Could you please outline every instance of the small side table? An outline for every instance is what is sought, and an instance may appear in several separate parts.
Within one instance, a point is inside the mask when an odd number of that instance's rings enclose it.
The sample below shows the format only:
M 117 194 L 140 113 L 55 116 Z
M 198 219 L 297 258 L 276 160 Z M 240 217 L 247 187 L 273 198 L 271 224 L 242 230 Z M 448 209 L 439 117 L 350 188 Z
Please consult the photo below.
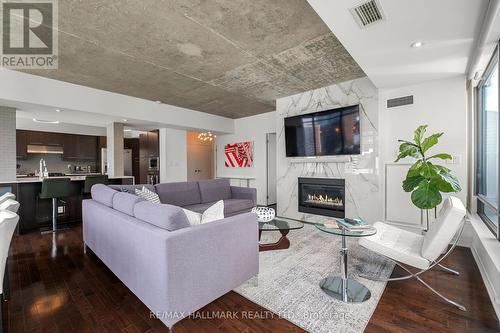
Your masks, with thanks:
M 347 303 L 358 303 L 366 301 L 371 298 L 371 293 L 369 289 L 359 282 L 348 277 L 348 251 L 346 237 L 364 237 L 376 234 L 377 230 L 374 228 L 365 229 L 357 231 L 349 231 L 344 228 L 328 228 L 321 224 L 315 224 L 316 228 L 326 233 L 337 235 L 342 237 L 341 260 L 341 264 L 342 276 L 329 276 L 321 280 L 319 285 L 325 293 L 332 297 Z

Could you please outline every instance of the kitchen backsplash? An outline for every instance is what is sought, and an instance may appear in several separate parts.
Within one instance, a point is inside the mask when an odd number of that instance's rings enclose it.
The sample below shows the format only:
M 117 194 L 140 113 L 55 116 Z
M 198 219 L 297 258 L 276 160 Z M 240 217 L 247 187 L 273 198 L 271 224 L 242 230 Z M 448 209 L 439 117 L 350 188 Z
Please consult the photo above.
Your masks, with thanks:
M 46 162 L 48 172 L 53 173 L 75 173 L 75 166 L 88 169 L 89 165 L 91 170 L 87 170 L 87 172 L 98 172 L 97 167 L 97 161 L 63 161 L 61 155 L 43 154 L 29 154 L 28 159 L 24 160 L 17 160 L 18 168 L 16 173 L 22 175 L 32 173 L 39 169 L 39 162 L 42 157 Z M 68 167 L 70 164 L 71 168 Z

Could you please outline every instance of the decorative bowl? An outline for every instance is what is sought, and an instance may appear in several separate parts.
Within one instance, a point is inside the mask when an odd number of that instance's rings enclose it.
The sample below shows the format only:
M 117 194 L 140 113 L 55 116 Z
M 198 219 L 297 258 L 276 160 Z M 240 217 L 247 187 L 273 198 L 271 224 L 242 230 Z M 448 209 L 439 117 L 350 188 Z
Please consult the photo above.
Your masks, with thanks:
M 275 210 L 272 208 L 266 207 L 260 206 L 262 207 L 254 207 L 251 212 L 256 213 L 258 217 L 258 221 L 261 222 L 267 222 L 272 221 L 275 217 Z

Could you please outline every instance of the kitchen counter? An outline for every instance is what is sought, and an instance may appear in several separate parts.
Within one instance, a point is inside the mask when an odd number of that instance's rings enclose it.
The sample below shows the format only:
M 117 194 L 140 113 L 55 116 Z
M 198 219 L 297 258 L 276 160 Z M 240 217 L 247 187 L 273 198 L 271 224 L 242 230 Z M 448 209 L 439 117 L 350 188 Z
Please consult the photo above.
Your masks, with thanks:
M 19 224 L 19 233 L 48 230 L 51 226 L 52 204 L 52 199 L 43 199 L 39 197 L 42 187 L 42 181 L 37 177 L 22 177 L 12 181 L 6 181 L 0 182 L 0 193 L 11 192 L 16 195 L 16 200 L 20 202 L 20 207 L 18 213 L 20 217 Z M 80 223 L 82 219 L 81 209 L 83 200 L 90 197 L 90 195 L 83 193 L 85 174 L 80 174 L 61 177 L 56 176 L 51 178 L 71 178 L 69 191 L 71 195 L 58 200 L 58 223 L 67 226 Z M 109 184 L 116 185 L 129 185 L 134 184 L 134 176 L 122 176 L 120 177 L 109 177 Z
M 29 183 L 33 183 L 42 182 L 42 180 L 38 177 L 29 177 L 25 176 L 27 177 L 17 177 L 16 180 L 12 181 L 2 181 L 1 180 L 0 185 L 5 184 L 14 184 Z M 89 174 L 81 175 L 83 174 L 70 174 L 72 175 L 67 174 L 69 175 L 58 177 L 60 176 L 54 177 L 48 177 L 51 178 L 70 178 L 71 181 L 84 181 L 86 176 Z M 132 182 L 134 182 L 134 177 L 132 176 L 117 176 L 115 177 L 109 177 L 110 180 L 127 179 L 132 179 Z

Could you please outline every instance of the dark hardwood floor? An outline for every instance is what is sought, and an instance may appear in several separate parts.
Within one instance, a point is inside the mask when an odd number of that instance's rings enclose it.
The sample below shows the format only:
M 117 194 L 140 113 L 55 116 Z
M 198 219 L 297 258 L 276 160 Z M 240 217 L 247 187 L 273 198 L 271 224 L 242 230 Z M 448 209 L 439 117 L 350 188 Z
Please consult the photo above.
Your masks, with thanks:
M 3 304 L 3 332 L 168 332 L 160 321 L 150 317 L 149 311 L 105 266 L 97 257 L 90 253 L 83 255 L 81 227 L 56 234 L 55 238 L 50 234 L 41 235 L 36 233 L 14 237 L 8 265 L 11 283 L 11 299 Z M 468 312 L 463 312 L 444 303 L 424 287 L 414 281 L 389 283 L 377 308 L 365 332 L 499 332 L 500 328 L 477 267 L 469 249 L 459 248 L 445 264 L 462 271 L 461 277 L 455 277 L 444 272 L 430 272 L 425 274 L 426 280 L 443 292 L 467 306 Z M 191 318 L 184 319 L 173 328 L 173 333 L 202 332 L 304 332 L 303 330 L 235 293 L 231 292 L 208 305 Z M 225 318 L 206 319 L 212 312 L 226 313 Z M 395 270 L 394 276 L 401 275 L 401 270 Z

